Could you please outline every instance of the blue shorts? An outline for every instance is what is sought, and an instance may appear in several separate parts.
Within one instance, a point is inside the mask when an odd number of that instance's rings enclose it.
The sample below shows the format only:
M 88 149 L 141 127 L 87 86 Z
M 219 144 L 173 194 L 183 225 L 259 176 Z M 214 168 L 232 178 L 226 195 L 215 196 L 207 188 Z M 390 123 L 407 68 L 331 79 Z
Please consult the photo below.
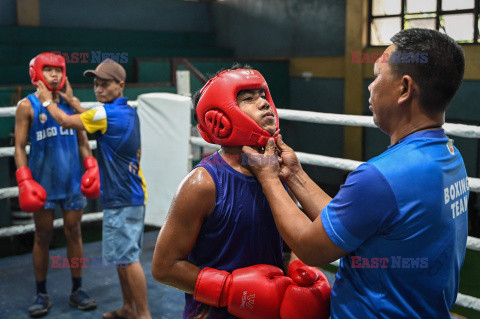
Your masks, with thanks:
M 128 264 L 139 261 L 142 250 L 143 242 L 143 236 L 145 212 L 145 205 L 137 206 L 117 207 L 104 209 L 103 215 L 102 255 L 104 264 Z
M 85 208 L 87 204 L 87 202 L 86 198 L 82 195 L 76 195 L 76 196 L 65 198 L 67 199 L 51 200 L 47 200 L 44 205 L 43 209 L 48 210 L 53 210 L 57 204 L 60 205 L 61 209 L 64 210 L 80 210 Z

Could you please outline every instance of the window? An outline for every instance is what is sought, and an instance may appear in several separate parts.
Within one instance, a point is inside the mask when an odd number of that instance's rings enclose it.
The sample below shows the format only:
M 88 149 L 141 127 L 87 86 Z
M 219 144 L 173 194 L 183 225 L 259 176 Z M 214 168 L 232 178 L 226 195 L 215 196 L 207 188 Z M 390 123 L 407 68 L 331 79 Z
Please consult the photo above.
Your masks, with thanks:
M 479 14 L 480 0 L 373 0 L 369 0 L 369 28 L 368 32 L 369 44 L 373 46 L 391 45 L 390 39 L 394 34 L 404 29 L 415 28 L 425 28 L 437 30 L 447 34 L 460 43 L 480 43 L 479 38 Z

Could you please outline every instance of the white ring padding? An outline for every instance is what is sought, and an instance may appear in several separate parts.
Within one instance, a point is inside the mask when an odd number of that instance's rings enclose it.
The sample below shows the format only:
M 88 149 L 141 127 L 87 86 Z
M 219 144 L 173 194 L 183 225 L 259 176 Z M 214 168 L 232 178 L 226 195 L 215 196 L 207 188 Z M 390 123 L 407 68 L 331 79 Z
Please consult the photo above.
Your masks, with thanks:
M 33 222 L 32 224 L 24 225 L 13 226 L 0 228 L 0 237 L 4 237 L 18 235 L 28 233 L 35 231 L 35 225 Z M 98 221 L 103 219 L 103 212 L 97 212 L 95 213 L 83 214 L 81 221 L 83 223 Z M 53 225 L 54 228 L 58 228 L 63 227 L 63 218 L 59 218 L 54 220 Z
M 14 156 L 14 147 L 1 147 L 0 150 L 0 158 L 3 157 Z M 89 143 L 91 150 L 96 149 L 97 144 L 96 140 L 90 140 Z M 30 147 L 28 144 L 25 149 L 26 149 L 26 153 L 29 154 L 30 148 Z
M 280 119 L 285 120 L 299 121 L 312 123 L 356 126 L 377 128 L 373 121 L 373 116 L 351 115 L 305 111 L 285 109 L 277 109 Z M 478 126 L 450 123 L 446 123 L 442 126 L 447 134 L 469 138 L 480 138 L 480 127 Z

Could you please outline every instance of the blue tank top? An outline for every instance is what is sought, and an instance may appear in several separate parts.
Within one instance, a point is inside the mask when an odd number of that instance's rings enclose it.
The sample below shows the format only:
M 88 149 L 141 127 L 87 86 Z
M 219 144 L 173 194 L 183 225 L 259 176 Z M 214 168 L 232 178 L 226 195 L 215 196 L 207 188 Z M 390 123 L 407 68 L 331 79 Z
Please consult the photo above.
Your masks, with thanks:
M 217 153 L 204 159 L 197 167 L 204 167 L 210 174 L 214 180 L 216 191 L 216 200 L 214 209 L 202 226 L 194 246 L 187 260 L 200 268 L 209 267 L 230 272 L 236 269 L 258 264 L 270 264 L 283 269 L 282 248 L 283 242 L 277 229 L 267 200 L 263 193 L 261 185 L 255 177 L 245 175 L 235 170 L 224 161 L 219 154 Z M 192 295 L 186 294 L 186 304 L 184 310 L 184 318 L 193 318 L 203 313 L 203 318 L 233 318 L 225 308 L 217 308 L 211 307 L 194 300 Z
M 29 167 L 32 173 L 34 180 L 41 184 L 47 193 L 47 200 L 58 200 L 81 195 L 80 187 L 81 173 L 80 160 L 78 147 L 77 135 L 75 129 L 64 129 L 53 119 L 46 108 L 42 107 L 40 100 L 33 94 L 26 96 L 31 103 L 34 113 L 33 119 L 29 132 L 29 138 L 31 145 L 29 157 Z M 67 114 L 73 114 L 73 110 L 62 98 L 57 106 Z

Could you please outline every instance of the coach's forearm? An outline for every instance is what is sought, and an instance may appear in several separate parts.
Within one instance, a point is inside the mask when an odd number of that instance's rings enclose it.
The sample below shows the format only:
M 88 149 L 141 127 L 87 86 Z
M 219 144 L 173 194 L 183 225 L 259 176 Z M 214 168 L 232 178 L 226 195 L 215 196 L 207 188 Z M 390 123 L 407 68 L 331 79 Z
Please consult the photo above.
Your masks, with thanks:
M 48 111 L 53 118 L 59 125 L 64 127 L 64 126 L 68 119 L 68 115 L 60 109 L 58 107 L 57 103 L 53 102 L 47 107 Z
M 47 108 L 49 112 L 56 122 L 61 126 L 68 129 L 72 128 L 76 130 L 84 130 L 85 128 L 80 118 L 80 114 L 74 114 L 70 115 L 66 114 L 63 110 L 60 109 L 56 103 L 51 103 Z
M 71 102 L 72 103 L 69 103 L 75 111 L 77 113 L 82 113 L 87 111 L 87 109 L 83 108 L 79 99 L 78 98 L 74 98 Z
M 289 196 L 280 181 L 270 180 L 262 182 L 263 191 L 269 203 L 278 229 L 283 239 L 296 255 L 305 263 L 312 266 L 320 266 L 325 265 L 349 253 L 342 250 L 333 243 L 325 231 L 320 216 L 312 221 L 300 210 Z
M 268 201 L 278 229 L 282 238 L 297 256 L 301 258 L 311 253 L 309 248 L 305 245 L 303 237 L 305 235 L 305 231 L 312 225 L 312 221 L 300 210 L 288 194 L 279 179 L 273 179 L 266 181 L 262 181 L 263 191 Z
M 289 178 L 286 183 L 290 190 L 295 196 L 305 212 L 311 220 L 314 220 L 331 200 L 332 198 L 325 193 L 302 169 L 299 172 Z

